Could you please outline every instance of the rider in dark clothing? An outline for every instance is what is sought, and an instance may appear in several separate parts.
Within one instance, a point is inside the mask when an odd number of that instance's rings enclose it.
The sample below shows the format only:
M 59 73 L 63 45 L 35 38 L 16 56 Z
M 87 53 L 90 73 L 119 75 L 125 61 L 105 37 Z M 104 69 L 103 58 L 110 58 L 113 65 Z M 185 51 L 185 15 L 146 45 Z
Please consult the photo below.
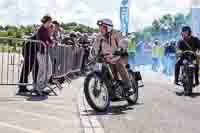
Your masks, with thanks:
M 192 32 L 190 27 L 188 26 L 184 26 L 182 29 L 182 37 L 183 39 L 178 42 L 177 46 L 177 50 L 180 52 L 187 51 L 191 51 L 195 52 L 200 49 L 200 40 L 196 37 L 192 36 Z M 180 69 L 180 67 L 183 63 L 183 59 L 186 57 L 180 56 L 175 66 L 175 84 L 179 85 L 178 80 Z M 199 85 L 198 73 L 199 69 L 198 64 L 196 65 L 195 74 L 195 85 Z

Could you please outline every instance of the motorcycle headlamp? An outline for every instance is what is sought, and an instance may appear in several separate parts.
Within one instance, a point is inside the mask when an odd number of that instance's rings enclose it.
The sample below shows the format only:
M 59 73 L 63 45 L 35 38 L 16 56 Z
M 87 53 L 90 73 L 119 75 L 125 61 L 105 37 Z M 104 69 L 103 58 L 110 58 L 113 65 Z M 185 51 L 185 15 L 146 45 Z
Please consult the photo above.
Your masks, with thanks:
M 187 64 L 188 61 L 187 60 L 183 60 L 183 64 Z

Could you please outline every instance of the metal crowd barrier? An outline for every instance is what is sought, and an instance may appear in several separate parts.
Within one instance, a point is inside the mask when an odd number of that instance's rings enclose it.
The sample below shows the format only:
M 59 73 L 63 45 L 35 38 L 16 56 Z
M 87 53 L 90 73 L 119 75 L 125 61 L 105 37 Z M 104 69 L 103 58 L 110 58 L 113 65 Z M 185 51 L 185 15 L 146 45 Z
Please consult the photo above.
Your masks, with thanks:
M 61 46 L 56 47 L 51 50 L 51 57 L 53 61 L 53 66 L 54 70 L 53 76 L 54 78 L 58 78 L 63 77 L 70 73 L 77 72 L 81 70 L 81 67 L 84 53 L 84 49 L 76 47 L 70 46 L 61 45 Z
M 84 49 L 72 46 L 66 46 L 62 45 L 51 48 L 45 47 L 43 43 L 39 41 L 33 40 L 22 39 L 10 38 L 4 38 L 0 37 L 0 63 L 1 61 L 0 70 L 0 85 L 10 85 L 29 86 L 38 87 L 38 86 L 42 88 L 49 87 L 48 83 L 50 79 L 58 79 L 63 77 L 66 78 L 68 74 L 80 71 L 82 63 L 84 53 Z

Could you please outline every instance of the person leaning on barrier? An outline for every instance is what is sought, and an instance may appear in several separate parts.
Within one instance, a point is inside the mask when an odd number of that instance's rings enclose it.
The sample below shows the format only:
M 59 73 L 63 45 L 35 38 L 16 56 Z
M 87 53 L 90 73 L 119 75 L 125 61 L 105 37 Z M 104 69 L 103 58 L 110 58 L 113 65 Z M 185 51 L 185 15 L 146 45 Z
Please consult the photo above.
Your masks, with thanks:
M 121 33 L 114 30 L 113 29 L 113 25 L 112 20 L 108 19 L 100 19 L 102 20 L 98 20 L 97 25 L 99 26 L 100 34 L 97 36 L 96 41 L 94 45 L 95 49 L 95 53 L 98 55 L 100 53 L 104 54 L 108 54 L 109 55 L 105 57 L 106 61 L 109 62 L 110 66 L 114 76 L 115 80 L 120 80 L 120 78 L 121 76 L 122 81 L 124 84 L 124 88 L 129 90 L 130 94 L 131 85 L 131 82 L 130 82 L 128 73 L 126 67 L 127 64 L 123 62 L 123 57 L 119 56 L 114 56 L 112 52 L 119 48 L 120 38 L 121 40 L 122 36 Z M 118 75 L 119 72 L 120 77 Z
M 88 63 L 90 52 L 89 46 L 90 44 L 89 39 L 87 34 L 84 34 L 81 39 L 80 42 L 83 49 L 84 47 L 84 53 L 81 69 L 82 73 L 85 74 L 86 68 L 86 64 Z
M 36 89 L 40 95 L 43 93 L 43 90 L 45 86 L 46 88 L 45 84 L 48 83 L 52 75 L 52 64 L 51 59 L 49 55 L 49 50 L 47 49 L 54 47 L 55 45 L 55 41 L 51 38 L 51 34 L 54 34 L 49 31 L 50 27 L 51 29 L 52 23 L 52 18 L 49 16 L 44 16 L 42 20 L 41 19 L 42 24 L 37 33 L 38 35 L 38 41 L 39 39 L 42 43 L 43 41 L 42 45 L 39 46 L 39 53 L 38 51 L 37 56 L 39 67 L 37 79 L 37 84 Z M 53 29 L 52 32 L 54 31 Z M 48 70 L 47 68 L 48 65 Z
M 53 41 L 51 38 L 50 34 L 49 29 L 52 23 L 52 18 L 49 16 L 44 16 L 42 20 L 41 19 L 42 24 L 32 39 L 41 41 L 43 43 L 39 43 L 35 44 L 33 48 L 31 47 L 34 45 L 32 45 L 25 46 L 23 54 L 25 60 L 22 69 L 22 71 L 20 79 L 20 83 L 27 83 L 28 81 L 28 76 L 32 69 L 33 69 L 33 65 L 35 67 L 35 69 L 33 73 L 35 73 L 33 77 L 34 83 L 37 84 L 39 84 L 36 82 L 40 81 L 40 77 L 44 75 L 40 74 L 45 72 L 41 72 L 46 70 L 42 69 L 44 70 L 40 69 L 43 65 L 46 62 L 42 62 L 45 60 L 43 54 L 44 56 L 46 48 L 51 47 L 53 47 L 54 42 Z M 24 86 L 19 86 L 19 90 L 17 94 L 21 95 L 22 93 L 26 93 L 30 91 Z M 51 65 L 49 65 L 49 70 L 51 69 Z M 51 64 L 51 60 L 49 60 L 49 64 Z M 35 66 L 34 65 L 35 64 Z
M 22 55 L 24 59 L 23 65 L 22 68 L 20 77 L 20 81 L 18 82 L 22 83 L 26 83 L 24 84 L 28 83 L 28 77 L 31 71 L 32 71 L 33 75 L 33 82 L 36 83 L 38 70 L 39 65 L 38 67 L 37 54 L 37 50 L 38 50 L 36 46 L 38 44 L 35 42 L 31 42 L 31 40 L 37 40 L 36 34 L 30 38 L 30 41 L 25 41 L 23 44 Z M 19 94 L 19 95 L 24 93 L 29 92 L 29 91 L 26 86 L 27 85 L 19 85 L 19 89 L 17 94 Z

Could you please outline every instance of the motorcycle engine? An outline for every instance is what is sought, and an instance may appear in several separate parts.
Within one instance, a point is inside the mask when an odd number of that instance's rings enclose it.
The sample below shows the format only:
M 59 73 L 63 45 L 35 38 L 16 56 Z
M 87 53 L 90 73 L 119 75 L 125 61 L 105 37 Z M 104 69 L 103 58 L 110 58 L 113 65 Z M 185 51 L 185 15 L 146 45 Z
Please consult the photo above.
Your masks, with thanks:
M 116 97 L 121 98 L 122 98 L 123 93 L 123 89 L 121 85 L 119 85 L 121 84 L 116 81 L 113 86 L 112 88 Z

